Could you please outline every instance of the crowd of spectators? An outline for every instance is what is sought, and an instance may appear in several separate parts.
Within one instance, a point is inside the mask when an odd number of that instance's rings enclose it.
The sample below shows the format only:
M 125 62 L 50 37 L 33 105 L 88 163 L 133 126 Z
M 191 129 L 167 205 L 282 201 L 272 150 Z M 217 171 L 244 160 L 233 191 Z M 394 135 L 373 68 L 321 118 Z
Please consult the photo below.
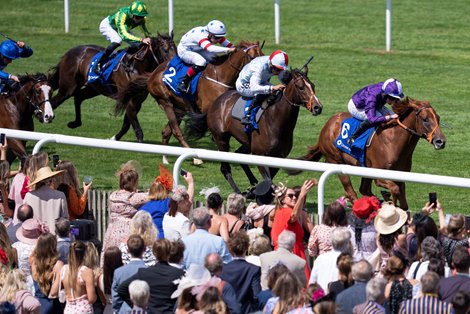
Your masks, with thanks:
M 86 194 L 92 187 L 91 181 L 80 186 L 77 171 L 71 162 L 61 160 L 52 170 L 46 153 L 26 157 L 22 171 L 15 173 L 0 164 L 1 211 L 4 221 L 0 225 L 0 313 L 54 313 L 315 313 L 319 314 L 338 313 L 470 313 L 470 266 L 468 228 L 464 215 L 452 214 L 447 221 L 442 206 L 438 200 L 411 214 L 386 201 L 367 195 L 350 205 L 346 199 L 340 198 L 327 206 L 322 221 L 314 225 L 306 208 L 306 198 L 316 184 L 316 179 L 308 180 L 296 188 L 262 181 L 254 190 L 255 202 L 248 204 L 241 194 L 229 194 L 226 202 L 227 214 L 222 212 L 224 198 L 216 189 L 206 189 L 206 206 L 194 206 L 195 181 L 188 171 L 184 177 L 186 185 L 173 187 L 172 173 L 162 166 L 149 191 L 139 191 L 140 168 L 137 162 L 130 161 L 122 165 L 117 172 L 118 188 L 109 198 L 109 223 L 101 246 L 91 239 L 80 239 L 74 231 L 74 219 L 86 218 Z M 432 213 L 437 212 L 437 225 Z

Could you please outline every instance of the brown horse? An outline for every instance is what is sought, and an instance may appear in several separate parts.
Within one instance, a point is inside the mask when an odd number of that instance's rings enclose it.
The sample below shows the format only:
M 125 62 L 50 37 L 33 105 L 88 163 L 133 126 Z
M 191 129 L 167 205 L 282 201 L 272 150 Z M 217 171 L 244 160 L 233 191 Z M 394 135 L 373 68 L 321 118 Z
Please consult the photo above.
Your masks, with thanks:
M 217 99 L 205 115 L 191 115 L 192 121 L 186 124 L 187 128 L 195 127 L 187 131 L 197 138 L 202 137 L 208 127 L 219 150 L 220 151 L 230 151 L 230 137 L 235 138 L 241 145 L 235 152 L 241 153 L 284 158 L 290 153 L 293 143 L 293 135 L 299 112 L 299 107 L 304 107 L 314 115 L 319 115 L 322 111 L 322 105 L 315 94 L 315 86 L 307 77 L 308 67 L 304 66 L 305 71 L 294 69 L 285 79 L 287 85 L 284 91 L 280 93 L 272 105 L 265 110 L 258 123 L 259 128 L 250 134 L 244 133 L 244 127 L 239 120 L 233 118 L 231 112 L 234 105 L 240 96 L 236 90 L 229 90 Z M 230 164 L 226 162 L 222 162 L 220 170 L 236 193 L 241 193 L 233 179 Z M 279 169 L 275 168 L 258 167 L 264 179 L 273 179 Z M 255 185 L 258 181 L 247 165 L 241 165 L 251 184 Z M 207 124 L 203 127 L 205 120 Z
M 162 132 L 162 144 L 167 145 L 172 134 L 175 136 L 183 147 L 189 147 L 179 126 L 184 115 L 193 109 L 192 105 L 181 98 L 174 95 L 173 93 L 162 80 L 163 74 L 167 67 L 168 61 L 158 66 L 150 76 L 142 76 L 130 83 L 128 88 L 118 97 L 118 102 L 116 108 L 117 113 L 125 110 L 126 114 L 137 109 L 133 107 L 133 98 L 135 94 L 140 94 L 142 89 L 147 89 L 157 102 L 163 109 L 167 116 L 169 121 Z M 258 56 L 263 55 L 258 43 L 243 41 L 236 46 L 236 51 L 220 58 L 209 64 L 200 77 L 196 93 L 196 102 L 197 110 L 204 113 L 208 110 L 217 97 L 229 89 L 234 87 L 235 82 L 243 66 Z
M 390 170 L 407 171 L 411 170 L 413 152 L 420 138 L 425 138 L 437 150 L 445 148 L 446 139 L 439 126 L 439 117 L 436 112 L 427 101 L 420 101 L 406 98 L 403 102 L 392 107 L 395 113 L 399 114 L 399 118 L 378 128 L 369 147 L 365 150 L 365 163 L 367 167 Z M 341 123 L 344 119 L 350 117 L 349 113 L 344 112 L 333 115 L 321 130 L 317 144 L 309 148 L 309 153 L 300 159 L 318 162 L 323 155 L 328 163 L 340 164 L 359 165 L 356 159 L 338 149 L 334 143 L 340 133 Z M 377 186 L 389 189 L 394 203 L 404 209 L 408 209 L 405 191 L 405 183 L 379 179 L 375 181 Z M 357 200 L 357 195 L 352 186 L 349 176 L 341 175 L 339 177 L 348 198 L 353 201 Z M 361 182 L 360 191 L 362 195 L 372 195 L 371 186 L 371 179 L 363 178 Z
M 7 96 L 0 96 L 0 127 L 28 131 L 34 131 L 33 115 L 42 123 L 49 123 L 54 119 L 54 114 L 50 100 L 52 93 L 52 87 L 49 85 L 47 76 L 39 73 L 32 75 L 29 74 L 19 77 L 20 82 L 13 85 L 14 92 Z M 13 153 L 19 157 L 26 156 L 25 141 L 17 140 L 18 139 L 8 138 L 8 146 Z M 14 156 L 9 156 L 10 161 L 14 160 Z
M 81 105 L 83 101 L 97 96 L 102 95 L 115 99 L 119 91 L 138 75 L 143 73 L 152 72 L 157 66 L 165 61 L 170 60 L 176 53 L 176 46 L 173 40 L 173 32 L 169 35 L 163 35 L 159 34 L 157 37 L 151 37 L 151 45 L 141 45 L 137 47 L 133 47 L 127 48 L 127 52 L 117 69 L 112 73 L 109 84 L 104 85 L 98 82 L 88 84 L 87 79 L 90 63 L 93 57 L 99 52 L 104 50 L 103 47 L 92 45 L 83 45 L 75 47 L 67 51 L 56 66 L 51 81 L 54 90 L 58 89 L 58 93 L 53 97 L 52 102 L 55 109 L 70 97 L 74 97 L 75 113 L 75 120 L 68 123 L 68 128 L 76 128 L 82 125 L 81 116 Z M 140 126 L 137 119 L 137 113 L 131 112 L 124 119 L 122 130 L 115 137 L 119 139 L 126 133 L 132 124 L 138 139 L 141 132 Z M 148 95 L 147 91 L 143 90 L 140 94 L 131 99 L 137 103 L 133 106 L 140 107 L 142 103 Z

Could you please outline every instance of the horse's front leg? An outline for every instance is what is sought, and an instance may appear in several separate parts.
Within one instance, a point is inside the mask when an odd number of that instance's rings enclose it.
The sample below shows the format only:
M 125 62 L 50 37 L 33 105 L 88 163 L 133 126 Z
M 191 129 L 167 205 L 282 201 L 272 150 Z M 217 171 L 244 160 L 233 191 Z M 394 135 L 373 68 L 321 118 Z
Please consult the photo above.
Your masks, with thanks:
M 353 203 L 357 200 L 357 194 L 354 189 L 351 183 L 350 177 L 346 175 L 338 175 L 340 182 L 341 182 L 346 193 L 346 197 Z
M 362 195 L 372 196 L 372 179 L 366 178 L 361 178 L 361 183 L 360 188 L 359 190 Z
M 120 131 L 111 138 L 111 140 L 115 140 L 118 141 L 127 133 L 130 128 L 131 125 L 127 116 L 127 114 L 125 114 L 123 119 L 123 123 Z
M 240 164 L 241 167 L 249 180 L 251 186 L 253 186 L 257 184 L 258 182 L 257 178 L 256 178 L 248 165 L 244 164 Z M 250 150 L 246 147 L 242 145 L 234 152 L 236 153 L 249 154 L 250 152 Z
M 396 206 L 398 206 L 398 202 L 403 211 L 408 209 L 407 200 L 406 202 L 405 183 L 403 182 L 397 182 L 389 180 L 378 179 L 375 184 L 380 187 L 383 187 L 389 190 L 391 194 L 393 203 Z
M 140 111 L 142 106 L 142 102 L 144 101 L 147 95 L 145 93 L 145 97 L 141 96 L 137 97 L 139 98 L 137 99 L 134 98 L 126 108 L 126 115 L 125 120 L 127 117 L 129 123 L 131 124 L 134 130 L 136 138 L 139 143 L 143 143 L 143 137 L 144 137 L 142 129 L 138 119 L 138 114 Z
M 75 117 L 75 121 L 72 121 L 67 124 L 68 127 L 73 129 L 81 126 L 82 125 L 81 116 L 81 105 L 84 100 L 95 97 L 99 94 L 98 92 L 88 87 L 79 90 L 75 92 L 74 97 Z

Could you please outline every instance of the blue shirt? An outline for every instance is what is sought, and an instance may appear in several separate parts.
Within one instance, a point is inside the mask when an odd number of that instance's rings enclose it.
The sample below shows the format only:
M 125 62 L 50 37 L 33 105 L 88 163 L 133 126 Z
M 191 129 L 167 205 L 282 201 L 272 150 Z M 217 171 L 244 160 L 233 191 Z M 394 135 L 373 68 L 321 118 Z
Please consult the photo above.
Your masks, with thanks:
M 425 294 L 424 296 L 417 298 L 404 301 L 400 309 L 399 314 L 452 314 L 452 309 L 451 304 L 443 301 L 439 301 L 437 294 Z
M 167 198 L 163 200 L 152 200 L 146 203 L 140 207 L 140 210 L 143 210 L 147 212 L 152 216 L 154 223 L 158 229 L 159 233 L 158 237 L 161 239 L 164 238 L 164 231 L 162 225 L 163 220 L 165 213 L 167 213 L 169 208 L 168 207 L 170 199 L 171 198 Z
M 364 109 L 366 115 L 369 122 L 373 124 L 378 124 L 386 121 L 386 118 L 383 116 L 376 116 L 376 110 L 382 108 L 386 103 L 385 98 L 382 93 L 383 81 L 375 84 L 369 85 L 361 89 L 355 93 L 352 97 L 352 99 L 357 109 Z
M 23 48 L 18 47 L 18 58 L 25 58 L 29 57 L 33 54 L 33 50 L 28 46 L 25 45 Z M 3 58 L 4 57 L 0 58 L 0 81 L 3 80 L 8 80 L 10 76 L 11 75 L 7 73 L 2 70 L 7 67 L 8 64 L 6 64 L 3 62 Z

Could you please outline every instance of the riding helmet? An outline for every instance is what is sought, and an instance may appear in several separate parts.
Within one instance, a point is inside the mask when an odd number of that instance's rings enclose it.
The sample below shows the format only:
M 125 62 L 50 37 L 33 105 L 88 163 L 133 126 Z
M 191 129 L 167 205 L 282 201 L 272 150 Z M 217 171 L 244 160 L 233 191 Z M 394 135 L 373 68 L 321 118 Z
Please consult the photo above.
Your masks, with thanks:
M 270 55 L 269 59 L 271 63 L 271 65 L 279 69 L 280 70 L 287 70 L 288 68 L 288 56 L 285 52 L 280 50 L 276 50 Z
M 17 59 L 20 57 L 19 50 L 19 48 L 15 42 L 11 40 L 6 40 L 0 44 L 0 52 L 2 56 L 12 60 Z
M 216 37 L 224 37 L 226 34 L 226 30 L 225 26 L 221 21 L 217 20 L 213 20 L 209 22 L 206 27 L 208 32 Z
M 144 17 L 148 15 L 147 8 L 146 10 L 146 5 L 141 1 L 134 1 L 131 6 L 131 13 L 135 16 Z
M 382 90 L 383 93 L 391 97 L 400 99 L 404 97 L 403 91 L 402 88 L 402 84 L 397 80 L 393 78 L 390 78 L 383 83 Z

